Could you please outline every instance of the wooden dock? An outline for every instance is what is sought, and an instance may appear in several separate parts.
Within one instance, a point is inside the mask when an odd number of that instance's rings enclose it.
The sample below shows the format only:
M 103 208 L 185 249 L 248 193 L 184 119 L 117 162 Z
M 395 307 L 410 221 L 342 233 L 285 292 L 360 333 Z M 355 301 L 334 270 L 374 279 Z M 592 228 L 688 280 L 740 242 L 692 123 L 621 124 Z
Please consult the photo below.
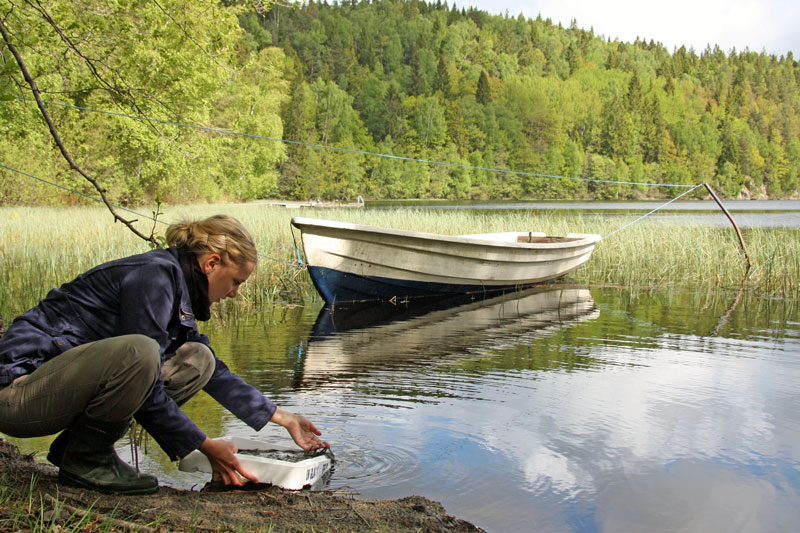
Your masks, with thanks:
M 311 208 L 364 208 L 364 199 L 359 194 L 357 202 L 351 203 L 336 201 L 311 200 L 307 201 L 274 201 L 256 202 L 260 204 L 283 207 L 288 209 Z

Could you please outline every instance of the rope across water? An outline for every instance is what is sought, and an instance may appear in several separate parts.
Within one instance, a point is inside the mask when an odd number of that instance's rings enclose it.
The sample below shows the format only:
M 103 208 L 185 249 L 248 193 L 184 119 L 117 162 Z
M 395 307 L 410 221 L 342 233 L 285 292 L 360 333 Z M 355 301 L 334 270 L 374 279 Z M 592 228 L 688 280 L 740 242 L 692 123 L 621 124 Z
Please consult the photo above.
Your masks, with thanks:
M 451 162 L 439 161 L 380 153 L 327 145 L 311 143 L 245 133 L 219 128 L 190 124 L 123 113 L 48 101 L 43 101 L 45 104 L 143 121 L 199 130 L 222 134 L 283 143 L 368 156 L 384 158 L 456 168 L 518 175 L 522 176 L 601 183 L 674 188 L 692 188 L 696 185 L 654 183 L 568 176 L 556 175 L 489 167 L 484 167 Z M 17 100 L 28 101 L 34 101 L 29 98 L 17 96 Z

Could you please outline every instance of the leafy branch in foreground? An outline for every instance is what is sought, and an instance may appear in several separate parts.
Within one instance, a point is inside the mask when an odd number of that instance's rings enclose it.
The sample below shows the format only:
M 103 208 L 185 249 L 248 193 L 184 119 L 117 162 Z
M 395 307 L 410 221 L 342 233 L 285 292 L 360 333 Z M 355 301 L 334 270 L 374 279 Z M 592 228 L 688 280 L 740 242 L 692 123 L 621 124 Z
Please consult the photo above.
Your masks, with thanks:
M 279 48 L 254 49 L 247 44 L 237 18 L 248 7 L 238 2 L 163 0 L 136 3 L 95 0 L 0 0 L 0 14 L 9 37 L 40 92 L 41 103 L 35 101 L 14 57 L 0 37 L 0 152 L 5 166 L 30 176 L 58 174 L 58 182 L 80 193 L 97 194 L 88 180 L 63 165 L 63 154 L 56 150 L 50 132 L 43 126 L 39 106 L 43 103 L 73 159 L 86 174 L 96 179 L 119 212 L 130 206 L 151 205 L 158 197 L 165 203 L 255 199 L 276 194 L 277 164 L 285 158 L 284 144 L 274 141 L 284 134 L 279 112 L 288 87 L 283 76 L 286 60 Z M 10 180 L 0 181 L 0 205 L 37 205 L 70 204 L 81 200 L 56 196 L 42 182 Z M 241 132 L 251 137 L 247 139 L 226 132 Z M 139 223 L 135 225 L 147 235 L 148 230 Z
M 98 192 L 104 204 L 114 217 L 115 222 L 119 221 L 129 228 L 135 235 L 153 244 L 158 245 L 153 233 L 148 236 L 142 233 L 134 227 L 135 220 L 129 220 L 122 217 L 108 199 L 104 188 L 92 177 L 83 170 L 74 160 L 66 148 L 50 116 L 45 107 L 35 80 L 31 75 L 21 55 L 14 45 L 3 20 L 0 17 L 0 32 L 7 47 L 16 60 L 21 72 L 33 95 L 43 119 L 47 125 L 53 139 L 70 168 L 77 172 L 90 183 Z

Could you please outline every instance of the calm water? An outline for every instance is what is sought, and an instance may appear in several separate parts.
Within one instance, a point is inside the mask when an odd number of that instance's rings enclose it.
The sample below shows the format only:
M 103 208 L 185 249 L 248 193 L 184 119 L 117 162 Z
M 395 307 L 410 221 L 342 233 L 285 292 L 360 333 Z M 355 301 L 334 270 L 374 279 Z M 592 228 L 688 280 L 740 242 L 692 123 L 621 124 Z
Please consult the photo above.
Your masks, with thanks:
M 800 316 L 796 303 L 737 298 L 738 294 L 666 294 L 551 286 L 486 301 L 458 302 L 456 307 L 426 309 L 392 315 L 384 308 L 356 311 L 292 308 L 256 315 L 227 327 L 208 331 L 220 357 L 282 406 L 311 416 L 331 443 L 337 460 L 327 489 L 355 490 L 366 498 L 397 498 L 418 494 L 442 503 L 448 512 L 491 531 L 792 531 L 800 524 Z M 203 395 L 186 404 L 186 410 L 212 437 L 236 435 L 288 444 L 284 429 L 271 425 L 256 434 Z M 184 488 L 198 488 L 208 477 L 180 472 L 152 445 L 140 463 L 165 483 Z M 18 441 L 26 449 L 47 448 L 45 440 Z
M 291 309 L 252 318 L 229 329 L 210 332 L 223 357 L 280 404 L 312 416 L 332 445 L 338 459 L 328 488 L 353 488 L 366 498 L 395 498 L 417 494 L 442 502 L 448 512 L 492 531 L 593 531 L 597 530 L 788 531 L 800 524 L 800 316 L 785 303 L 742 299 L 731 312 L 737 294 L 695 295 L 634 294 L 626 291 L 549 287 L 503 298 L 392 316 L 383 308 L 355 312 Z M 254 432 L 215 408 L 206 398 L 188 407 L 212 435 L 254 436 Z M 171 483 L 188 487 L 203 481 L 173 470 L 162 473 Z M 287 442 L 282 429 L 268 426 L 258 438 Z
M 283 407 L 306 414 L 321 428 L 337 457 L 327 489 L 355 491 L 365 498 L 379 499 L 421 495 L 442 503 L 449 513 L 491 531 L 797 531 L 800 518 L 800 302 L 760 300 L 736 293 L 652 293 L 623 290 L 551 286 L 483 301 L 453 301 L 423 309 L 380 308 L 330 311 L 316 307 L 287 307 L 206 329 L 216 351 L 231 367 Z M 240 436 L 290 445 L 286 431 L 271 424 L 256 434 L 202 393 L 184 408 L 211 437 Z M 741 226 L 800 227 L 800 202 L 770 203 L 758 212 L 727 204 Z M 181 473 L 151 441 L 139 464 L 169 486 L 198 489 L 208 480 L 208 475 Z M 14 440 L 25 451 L 46 450 L 51 438 Z M 663 213 L 662 217 L 704 216 L 713 224 L 717 213 L 686 211 Z M 632 214 L 624 208 L 605 210 L 623 220 Z M 122 443 L 119 454 L 129 459 L 131 453 Z
M 731 223 L 713 200 L 693 201 L 678 200 L 664 207 L 665 201 L 516 201 L 491 202 L 469 201 L 389 201 L 369 202 L 366 208 L 381 209 L 452 209 L 473 211 L 480 214 L 495 214 L 511 211 L 521 212 L 540 211 L 575 212 L 599 214 L 620 219 L 620 225 L 656 209 L 657 211 L 641 222 L 647 224 L 661 224 L 665 222 L 673 222 L 684 223 L 688 221 L 717 226 L 727 226 Z M 732 214 L 740 227 L 783 228 L 800 228 L 800 200 L 727 200 L 722 203 Z

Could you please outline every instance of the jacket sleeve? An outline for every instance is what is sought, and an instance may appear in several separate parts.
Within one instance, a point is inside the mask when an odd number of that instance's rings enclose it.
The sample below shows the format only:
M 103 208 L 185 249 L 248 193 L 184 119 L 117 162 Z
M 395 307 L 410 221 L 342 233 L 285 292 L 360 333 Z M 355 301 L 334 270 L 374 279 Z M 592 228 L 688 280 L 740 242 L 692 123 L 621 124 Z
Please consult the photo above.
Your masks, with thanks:
M 263 428 L 272 417 L 277 407 L 274 403 L 254 387 L 248 384 L 239 376 L 231 371 L 223 361 L 217 357 L 210 345 L 207 337 L 192 330 L 189 335 L 188 341 L 201 342 L 211 349 L 215 359 L 215 369 L 210 380 L 203 390 L 238 418 L 257 431 Z
M 165 351 L 175 339 L 170 337 L 168 325 L 174 314 L 177 315 L 176 304 L 176 286 L 179 281 L 175 276 L 175 272 L 162 265 L 153 264 L 134 269 L 121 281 L 120 292 L 120 326 L 121 334 L 143 334 L 159 342 L 162 365 L 165 359 Z M 157 442 L 173 461 L 186 455 L 201 445 L 206 436 L 165 392 L 163 388 L 163 383 L 159 377 L 150 395 L 135 415 L 136 419 Z
M 206 438 L 206 434 L 201 430 L 194 423 L 163 390 L 163 383 L 159 377 L 151 394 L 140 409 L 135 413 L 135 418 L 156 441 L 172 460 L 176 460 L 199 448 Z

